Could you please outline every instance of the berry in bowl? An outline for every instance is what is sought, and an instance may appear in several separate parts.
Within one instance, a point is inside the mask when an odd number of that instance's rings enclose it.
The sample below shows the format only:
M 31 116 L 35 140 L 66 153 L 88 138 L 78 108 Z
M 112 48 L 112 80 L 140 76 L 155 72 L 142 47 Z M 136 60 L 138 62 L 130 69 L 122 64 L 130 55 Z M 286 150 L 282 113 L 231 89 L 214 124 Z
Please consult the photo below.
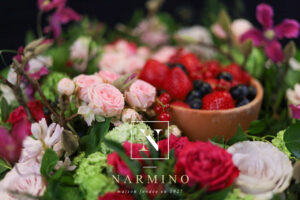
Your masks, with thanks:
M 169 121 L 173 124 L 176 124 L 183 132 L 187 136 L 193 140 L 206 140 L 218 136 L 228 139 L 234 135 L 240 124 L 244 130 L 247 129 L 251 122 L 257 119 L 261 106 L 263 95 L 263 89 L 260 83 L 235 63 L 223 67 L 218 61 L 201 61 L 192 53 L 185 54 L 173 56 L 169 63 L 164 64 L 152 59 L 148 60 L 140 74 L 140 78 L 150 83 L 156 87 L 158 91 L 158 97 L 154 106 L 154 110 L 161 121 Z

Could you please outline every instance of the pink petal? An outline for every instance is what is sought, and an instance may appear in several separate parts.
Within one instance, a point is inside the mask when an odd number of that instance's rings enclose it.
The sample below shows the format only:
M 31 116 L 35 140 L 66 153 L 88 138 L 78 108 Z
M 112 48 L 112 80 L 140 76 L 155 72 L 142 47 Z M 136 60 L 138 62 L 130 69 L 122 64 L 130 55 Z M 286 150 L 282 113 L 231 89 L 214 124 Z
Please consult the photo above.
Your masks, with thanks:
M 259 22 L 260 22 L 264 29 L 267 29 L 272 28 L 273 24 L 273 19 L 272 19 L 274 14 L 273 11 L 272 7 L 267 4 L 263 3 L 262 3 L 258 5 L 256 9 L 256 17 Z
M 82 20 L 81 19 L 82 17 L 72 9 L 68 7 L 66 7 L 59 11 L 58 16 L 59 14 L 59 21 L 63 24 L 65 24 L 73 20 L 76 21 Z
M 242 42 L 248 39 L 251 39 L 253 42 L 255 46 L 259 46 L 263 44 L 264 40 L 264 38 L 263 33 L 259 30 L 255 28 L 251 29 L 242 35 L 240 38 Z
M 30 77 L 38 80 L 39 78 L 40 80 L 40 77 L 48 74 L 49 72 L 48 68 L 45 66 L 43 66 L 40 70 L 32 74 L 30 74 Z
M 283 61 L 284 57 L 284 53 L 283 53 L 281 45 L 278 41 L 275 40 L 268 42 L 265 48 L 265 52 L 268 57 L 274 62 L 279 62 Z
M 289 106 L 292 112 L 292 117 L 296 119 L 300 119 L 300 104 L 296 106 L 292 104 L 289 105 Z
M 290 19 L 285 19 L 284 21 L 275 27 L 275 31 L 277 38 L 282 39 L 285 37 L 286 38 L 297 38 L 299 34 L 299 28 L 300 28 L 299 24 L 296 20 Z
M 25 138 L 25 137 L 29 135 L 28 128 L 28 120 L 25 118 L 24 118 L 20 120 L 15 123 L 12 128 L 12 136 L 14 140 L 16 143 L 21 145 L 22 146 L 23 141 Z
M 21 149 L 22 148 L 18 148 L 12 137 L 7 130 L 1 127 L 0 130 L 0 157 L 3 158 L 8 161 L 13 163 L 14 162 L 18 161 L 20 155 Z

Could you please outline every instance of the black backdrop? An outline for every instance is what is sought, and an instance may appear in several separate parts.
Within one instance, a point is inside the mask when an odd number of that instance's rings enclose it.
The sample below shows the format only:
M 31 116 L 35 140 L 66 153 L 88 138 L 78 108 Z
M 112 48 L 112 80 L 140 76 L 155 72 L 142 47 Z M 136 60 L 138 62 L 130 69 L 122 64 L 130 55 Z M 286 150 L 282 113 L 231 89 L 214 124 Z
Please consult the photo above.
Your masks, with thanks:
M 24 37 L 26 32 L 31 29 L 35 31 L 36 23 L 37 5 L 35 0 L 2 0 L 0 3 L 0 49 L 15 49 L 24 43 Z M 92 17 L 95 17 L 111 26 L 119 22 L 125 22 L 129 20 L 133 12 L 137 8 L 143 8 L 145 0 L 69 0 L 68 5 L 75 9 L 75 10 L 81 14 L 86 14 Z M 255 17 L 255 7 L 258 3 L 265 2 L 270 4 L 274 7 L 275 13 L 275 23 L 279 23 L 285 17 L 297 19 L 300 22 L 300 11 L 299 13 L 300 4 L 300 0 L 269 0 L 265 1 L 257 0 L 244 0 L 245 9 L 242 15 L 248 18 L 252 23 L 257 24 Z M 196 19 L 203 11 L 203 0 L 165 0 L 162 10 L 167 11 L 174 14 L 179 6 L 186 6 L 193 8 Z M 223 0 L 224 3 L 228 5 L 229 11 L 231 15 L 235 15 L 238 11 L 230 9 L 234 0 Z M 298 45 L 300 44 L 298 39 L 297 41 Z

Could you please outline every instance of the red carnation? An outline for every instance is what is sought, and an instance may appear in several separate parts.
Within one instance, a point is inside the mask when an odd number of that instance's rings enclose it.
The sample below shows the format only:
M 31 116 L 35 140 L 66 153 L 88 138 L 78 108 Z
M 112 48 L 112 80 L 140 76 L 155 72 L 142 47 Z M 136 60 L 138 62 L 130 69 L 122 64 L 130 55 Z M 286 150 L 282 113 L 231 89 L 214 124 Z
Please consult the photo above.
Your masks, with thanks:
M 34 100 L 36 101 L 31 101 L 27 103 L 28 106 L 32 115 L 36 122 L 38 122 L 42 119 L 46 117 L 45 116 L 43 109 L 43 104 L 38 100 Z
M 215 145 L 209 142 L 204 142 L 198 141 L 196 142 L 189 142 L 183 149 L 178 156 L 178 160 L 175 166 L 175 173 L 180 176 L 185 175 L 189 176 L 189 185 L 192 186 L 195 184 L 199 184 L 199 188 L 205 187 L 207 191 L 211 191 L 220 190 L 227 187 L 231 185 L 236 178 L 237 178 L 239 174 L 239 170 L 235 167 L 232 160 L 232 156 L 227 151 L 222 148 Z
M 14 124 L 18 121 L 22 119 L 27 118 L 27 114 L 25 110 L 22 106 L 20 106 L 14 110 L 10 115 L 8 120 L 6 120 L 12 124 Z
M 184 147 L 188 142 L 188 138 L 186 137 L 176 137 L 175 135 L 171 134 L 170 133 L 169 140 L 169 150 L 174 149 L 175 151 L 175 155 L 177 158 L 179 154 Z M 168 152 L 168 140 L 166 139 L 159 141 L 158 144 L 160 150 L 162 154 L 162 156 L 167 154 Z
M 134 200 L 134 197 L 132 195 L 128 194 L 124 194 L 120 192 L 109 192 L 107 193 L 103 196 L 98 198 L 98 200 Z

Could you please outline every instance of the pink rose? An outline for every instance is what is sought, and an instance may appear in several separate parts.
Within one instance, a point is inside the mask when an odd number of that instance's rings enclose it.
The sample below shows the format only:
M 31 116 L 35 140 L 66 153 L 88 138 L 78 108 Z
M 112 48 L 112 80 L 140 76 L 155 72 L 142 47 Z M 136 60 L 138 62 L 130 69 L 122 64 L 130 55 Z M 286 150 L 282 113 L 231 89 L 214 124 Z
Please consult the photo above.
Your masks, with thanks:
M 101 70 L 98 74 L 103 80 L 103 81 L 111 84 L 120 77 L 120 75 L 116 73 L 108 71 Z
M 62 94 L 69 96 L 73 94 L 75 88 L 75 84 L 74 83 L 71 79 L 67 78 L 64 78 L 60 80 L 58 84 L 58 91 L 61 95 Z
M 126 123 L 126 122 L 128 123 L 132 121 L 141 121 L 142 119 L 141 115 L 133 109 L 128 108 L 123 110 L 121 120 L 122 118 L 122 122 Z
M 155 87 L 146 82 L 141 80 L 137 80 L 130 86 L 129 90 L 125 92 L 125 97 L 128 104 L 134 108 L 143 109 L 149 108 L 154 102 L 155 101 L 156 91 Z
M 103 83 L 104 84 L 95 84 L 89 87 L 88 92 L 89 102 L 89 106 L 94 109 L 94 113 L 100 115 L 107 117 L 111 117 L 115 116 L 120 115 L 123 109 L 125 104 L 123 95 L 117 88 L 112 85 Z
M 126 60 L 126 67 L 124 69 L 124 73 L 131 73 L 136 72 L 142 69 L 145 63 L 145 59 L 141 57 L 137 56 L 132 56 L 127 59 Z
M 80 99 L 86 102 L 88 102 L 89 101 L 88 96 L 88 87 L 94 84 L 98 84 L 103 83 L 102 79 L 98 76 L 94 75 L 79 75 L 73 79 L 75 83 L 77 88 L 78 88 L 78 94 Z
M 175 47 L 170 46 L 166 46 L 161 48 L 160 48 L 156 53 L 152 55 L 152 59 L 154 59 L 158 61 L 163 63 L 167 63 L 174 54 L 175 56 L 175 54 L 177 50 Z
M 123 71 L 126 65 L 126 59 L 127 59 L 126 55 L 120 52 L 108 52 L 103 54 L 98 66 L 100 70 L 111 71 L 119 74 L 123 73 Z

